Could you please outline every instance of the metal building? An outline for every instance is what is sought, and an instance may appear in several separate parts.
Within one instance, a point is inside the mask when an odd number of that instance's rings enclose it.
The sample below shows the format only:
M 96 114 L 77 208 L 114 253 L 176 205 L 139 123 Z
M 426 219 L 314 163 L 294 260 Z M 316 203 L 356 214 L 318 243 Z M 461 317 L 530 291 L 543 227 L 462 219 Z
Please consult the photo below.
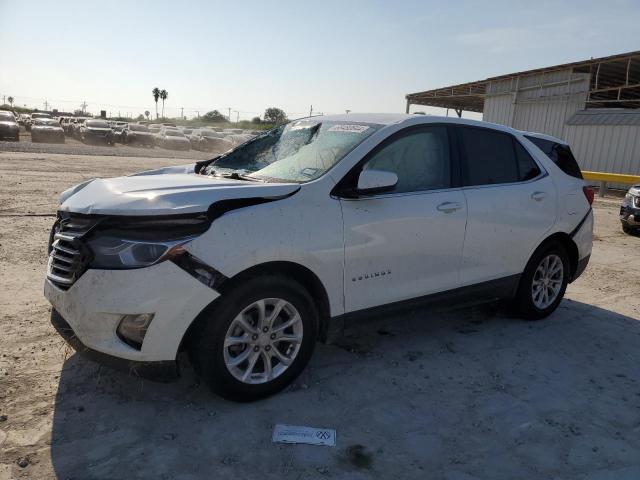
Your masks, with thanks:
M 460 116 L 463 110 L 483 113 L 483 120 L 513 127 L 517 129 L 545 133 L 564 139 L 570 144 L 582 169 L 612 173 L 640 175 L 640 50 L 628 53 L 504 75 L 483 80 L 406 95 L 407 114 L 411 105 L 421 105 L 451 109 Z

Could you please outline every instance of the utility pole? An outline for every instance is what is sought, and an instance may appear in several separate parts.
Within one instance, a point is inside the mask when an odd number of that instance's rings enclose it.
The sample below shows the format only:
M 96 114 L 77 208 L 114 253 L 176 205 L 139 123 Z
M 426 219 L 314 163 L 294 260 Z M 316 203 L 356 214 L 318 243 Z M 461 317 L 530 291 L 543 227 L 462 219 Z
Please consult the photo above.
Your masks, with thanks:
M 181 112 L 180 117 L 183 118 L 184 118 L 183 113 L 184 109 L 183 107 L 179 107 L 181 108 Z
M 83 115 L 86 113 L 86 107 L 89 105 L 85 102 L 87 101 L 85 101 L 80 105 L 82 109 Z
M 44 110 L 47 111 L 48 111 L 48 105 L 49 105 L 46 99 L 44 102 Z
M 232 108 L 228 107 L 228 117 L 227 117 L 229 122 L 231 122 L 231 109 Z
M 313 114 L 313 107 L 311 104 L 310 109 L 309 116 L 311 117 Z
M 199 111 L 196 111 L 197 115 L 197 118 L 200 118 Z
M 6 104 L 6 95 L 3 95 L 3 104 Z

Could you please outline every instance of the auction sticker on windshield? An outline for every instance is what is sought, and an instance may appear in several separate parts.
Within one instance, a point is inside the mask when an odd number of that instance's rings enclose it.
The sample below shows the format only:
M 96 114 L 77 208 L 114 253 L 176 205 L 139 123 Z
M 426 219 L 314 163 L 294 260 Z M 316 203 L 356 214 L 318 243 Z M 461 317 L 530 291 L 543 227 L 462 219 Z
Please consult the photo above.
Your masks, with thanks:
M 272 441 L 276 443 L 300 443 L 313 445 L 332 446 L 336 446 L 336 431 L 332 429 L 326 429 L 301 426 L 296 426 L 281 424 L 276 424 L 272 436 Z
M 338 124 L 340 125 L 335 125 L 331 127 L 326 131 L 331 132 L 335 132 L 356 133 L 362 133 L 369 129 L 370 127 L 364 125 L 342 124 Z

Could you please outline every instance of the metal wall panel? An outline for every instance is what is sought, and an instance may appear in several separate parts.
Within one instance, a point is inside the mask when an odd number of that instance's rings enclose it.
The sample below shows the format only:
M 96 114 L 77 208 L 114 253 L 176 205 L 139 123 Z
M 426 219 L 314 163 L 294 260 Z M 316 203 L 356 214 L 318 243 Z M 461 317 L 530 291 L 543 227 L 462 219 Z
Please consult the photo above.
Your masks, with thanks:
M 581 168 L 586 170 L 636 175 L 640 175 L 640 126 L 631 126 L 566 125 L 566 140 L 570 145 Z
M 502 95 L 493 95 L 485 98 L 483 120 L 488 122 L 511 126 L 513 119 L 514 111 L 513 94 L 504 94 Z

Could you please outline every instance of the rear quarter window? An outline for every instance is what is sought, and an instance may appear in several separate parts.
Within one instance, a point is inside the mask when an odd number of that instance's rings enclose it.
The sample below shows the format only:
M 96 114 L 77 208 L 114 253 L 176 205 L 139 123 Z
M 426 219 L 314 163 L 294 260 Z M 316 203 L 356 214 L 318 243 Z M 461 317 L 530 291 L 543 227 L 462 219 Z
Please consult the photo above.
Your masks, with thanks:
M 556 142 L 528 135 L 524 138 L 526 138 L 533 143 L 540 149 L 566 174 L 575 178 L 583 179 L 583 177 L 579 166 L 569 146 Z

